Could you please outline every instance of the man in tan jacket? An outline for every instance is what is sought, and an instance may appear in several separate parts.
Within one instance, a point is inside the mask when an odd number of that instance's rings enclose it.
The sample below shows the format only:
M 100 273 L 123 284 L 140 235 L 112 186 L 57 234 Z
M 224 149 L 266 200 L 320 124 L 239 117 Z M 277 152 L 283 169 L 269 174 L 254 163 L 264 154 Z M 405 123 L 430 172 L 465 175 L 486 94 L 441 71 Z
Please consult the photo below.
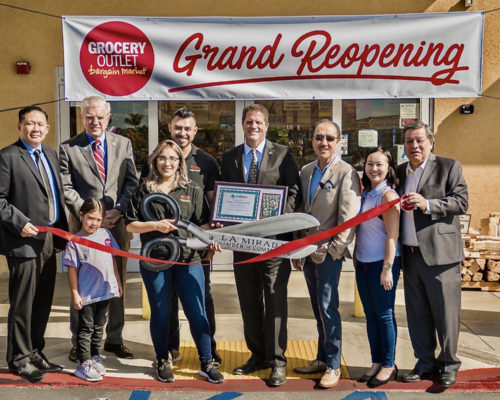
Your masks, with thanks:
M 316 358 L 307 365 L 295 368 L 296 373 L 311 373 L 325 371 L 318 386 L 325 388 L 333 387 L 338 384 L 340 377 L 341 351 L 341 323 L 339 311 L 338 285 L 344 256 L 350 256 L 347 246 L 352 242 L 355 229 L 349 229 L 318 244 L 316 252 L 304 260 L 293 260 L 294 268 L 303 269 L 318 329 L 318 350 Z M 356 216 L 360 209 L 360 180 L 356 171 L 335 153 L 340 137 L 340 130 L 337 124 L 329 120 L 321 120 L 314 125 L 312 141 L 317 160 L 303 167 L 301 174 L 301 182 L 303 194 L 303 210 L 320 220 L 320 226 L 305 231 L 306 236 L 330 229 Z

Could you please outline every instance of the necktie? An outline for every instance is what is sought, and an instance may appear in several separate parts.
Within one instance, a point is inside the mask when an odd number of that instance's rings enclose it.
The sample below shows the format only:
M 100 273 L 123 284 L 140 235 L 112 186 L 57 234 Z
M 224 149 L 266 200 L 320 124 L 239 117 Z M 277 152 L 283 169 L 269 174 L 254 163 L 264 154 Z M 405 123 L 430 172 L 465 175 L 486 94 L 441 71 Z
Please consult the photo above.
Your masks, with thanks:
M 106 173 L 104 164 L 104 160 L 103 153 L 101 147 L 101 140 L 97 140 L 93 142 L 93 153 L 96 163 L 98 169 L 100 174 L 103 181 L 104 183 L 106 180 Z
M 256 184 L 257 183 L 258 171 L 258 160 L 257 156 L 256 149 L 252 149 L 251 151 L 253 157 L 250 166 L 248 178 L 248 183 L 252 184 Z
M 55 212 L 53 194 L 47 174 L 46 170 L 41 159 L 41 152 L 37 148 L 34 152 L 36 163 L 46 190 L 49 206 L 49 222 L 53 222 L 55 218 Z

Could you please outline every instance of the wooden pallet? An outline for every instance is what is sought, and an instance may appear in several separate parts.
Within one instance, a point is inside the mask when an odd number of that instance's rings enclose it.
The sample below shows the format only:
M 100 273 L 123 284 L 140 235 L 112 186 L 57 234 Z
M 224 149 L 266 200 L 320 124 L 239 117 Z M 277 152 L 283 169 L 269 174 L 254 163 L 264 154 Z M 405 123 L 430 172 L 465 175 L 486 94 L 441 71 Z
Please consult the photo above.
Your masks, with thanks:
M 462 289 L 479 289 L 482 291 L 491 291 L 500 292 L 500 282 L 492 282 L 481 281 L 477 282 L 462 282 L 461 285 Z

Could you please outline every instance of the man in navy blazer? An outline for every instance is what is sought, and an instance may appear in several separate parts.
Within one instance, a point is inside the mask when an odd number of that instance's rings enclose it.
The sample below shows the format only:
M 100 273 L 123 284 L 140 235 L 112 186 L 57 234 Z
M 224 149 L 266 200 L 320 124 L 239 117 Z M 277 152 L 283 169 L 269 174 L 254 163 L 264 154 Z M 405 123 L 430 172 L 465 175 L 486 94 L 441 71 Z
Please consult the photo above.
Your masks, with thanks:
M 49 131 L 46 112 L 38 106 L 30 106 L 19 110 L 18 130 L 20 134 L 19 140 L 0 151 L 0 253 L 6 256 L 9 270 L 9 300 L 10 304 L 7 323 L 7 362 L 11 372 L 33 382 L 42 379 L 46 373 L 60 371 L 62 367 L 49 362 L 43 353 L 45 343 L 44 336 L 52 304 L 57 266 L 55 254 L 55 249 L 64 249 L 65 241 L 54 236 L 50 233 L 39 233 L 37 226 L 53 226 L 64 230 L 68 229 L 64 206 L 64 200 L 56 151 L 42 144 Z
M 269 260 L 251 264 L 241 264 L 234 267 L 235 280 L 244 326 L 245 341 L 251 353 L 250 359 L 244 364 L 234 369 L 233 373 L 240 375 L 271 367 L 270 386 L 281 386 L 286 380 L 285 368 L 286 362 L 285 352 L 287 343 L 287 286 L 290 274 L 290 265 L 287 259 L 274 258 Z M 288 196 L 285 212 L 293 212 L 301 201 L 300 181 L 297 166 L 289 148 L 272 142 L 266 138 L 268 127 L 269 114 L 266 108 L 259 104 L 252 104 L 244 108 L 242 115 L 242 126 L 244 131 L 245 143 L 225 153 L 222 158 L 221 181 L 248 183 L 250 179 L 254 150 L 257 163 L 255 183 L 265 185 L 279 185 L 288 187 Z M 238 262 L 254 257 L 254 254 L 234 252 L 234 261 Z
M 460 263 L 464 256 L 458 216 L 467 212 L 468 204 L 468 195 L 466 183 L 462 175 L 461 164 L 456 160 L 435 156 L 432 152 L 434 137 L 432 130 L 421 121 L 404 126 L 404 149 L 409 161 L 397 167 L 397 173 L 399 181 L 398 192 L 405 195 L 402 200 L 401 227 L 401 241 L 403 245 L 403 264 L 405 300 L 409 333 L 417 362 L 413 370 L 403 377 L 403 381 L 412 383 L 438 374 L 440 386 L 451 387 L 456 381 L 456 375 L 461 363 L 457 356 L 458 339 L 460 326 L 461 290 Z M 439 341 L 440 351 L 436 358 L 435 351 L 437 346 L 436 335 Z

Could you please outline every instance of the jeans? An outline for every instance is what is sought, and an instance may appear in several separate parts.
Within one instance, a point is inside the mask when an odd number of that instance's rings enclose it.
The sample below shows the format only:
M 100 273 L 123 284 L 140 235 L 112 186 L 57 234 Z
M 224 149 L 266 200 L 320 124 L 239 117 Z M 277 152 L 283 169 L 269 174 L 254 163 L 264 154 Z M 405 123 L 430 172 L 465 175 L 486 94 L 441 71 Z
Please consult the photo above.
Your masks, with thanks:
M 214 338 L 216 327 L 214 303 L 210 288 L 210 281 L 211 265 L 206 263 L 203 267 L 205 278 L 205 309 L 209 324 L 211 337 L 211 347 L 212 355 L 215 355 L 216 351 L 216 342 Z M 177 293 L 174 288 L 172 295 L 172 309 L 170 318 L 169 339 L 169 350 L 179 350 L 180 344 L 180 338 L 179 315 L 178 317 L 179 310 Z
M 210 342 L 210 330 L 205 310 L 204 301 L 205 295 L 204 291 L 205 279 L 202 266 L 198 264 L 186 266 L 174 266 L 166 270 L 157 272 L 149 271 L 141 266 L 140 270 L 148 296 L 151 310 L 150 332 L 157 359 L 168 359 L 169 339 L 169 327 L 173 287 L 177 292 L 185 314 L 189 323 L 191 333 L 197 347 L 199 358 L 202 363 L 209 362 L 212 358 Z
M 366 318 L 366 322 L 367 334 L 370 346 L 372 362 L 380 364 L 384 367 L 391 367 L 395 365 L 395 354 L 397 334 L 397 326 L 394 311 L 395 297 L 396 289 L 400 274 L 400 264 L 399 257 L 396 257 L 392 268 L 393 278 L 393 287 L 389 290 L 385 290 L 380 283 L 380 278 L 383 266 L 383 260 L 367 263 L 356 261 L 356 282 L 360 298 L 362 302 Z
M 340 314 L 338 310 L 339 306 L 339 301 L 338 286 L 343 260 L 333 260 L 329 254 L 322 264 L 315 264 L 307 260 L 303 268 L 313 311 L 317 323 L 318 337 L 318 346 L 317 359 L 326 363 L 327 367 L 335 369 L 340 368 L 341 362 L 341 345 L 342 335 Z
M 100 349 L 108 312 L 109 300 L 105 300 L 84 306 L 79 310 L 77 310 L 78 316 L 77 349 L 77 355 L 80 362 L 82 363 L 87 360 L 91 359 L 92 356 L 100 354 Z

